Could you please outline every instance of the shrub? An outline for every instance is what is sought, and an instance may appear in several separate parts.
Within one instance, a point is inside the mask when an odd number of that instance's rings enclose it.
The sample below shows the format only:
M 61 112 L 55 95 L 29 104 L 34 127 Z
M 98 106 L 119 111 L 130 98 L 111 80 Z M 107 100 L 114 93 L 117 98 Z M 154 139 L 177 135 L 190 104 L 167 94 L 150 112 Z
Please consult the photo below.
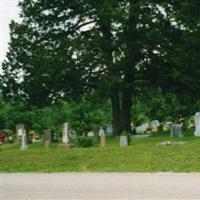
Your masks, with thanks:
M 90 137 L 80 136 L 76 138 L 75 141 L 75 145 L 79 147 L 92 147 L 94 144 L 94 142 L 92 138 Z

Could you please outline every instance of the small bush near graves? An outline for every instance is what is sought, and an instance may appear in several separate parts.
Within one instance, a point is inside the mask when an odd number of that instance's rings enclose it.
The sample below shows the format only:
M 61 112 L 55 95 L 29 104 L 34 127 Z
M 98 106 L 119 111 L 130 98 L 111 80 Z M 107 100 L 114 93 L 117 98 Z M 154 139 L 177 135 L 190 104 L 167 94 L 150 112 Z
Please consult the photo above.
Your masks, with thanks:
M 75 145 L 79 147 L 86 147 L 84 148 L 88 147 L 92 147 L 94 144 L 94 142 L 92 138 L 90 137 L 82 136 L 80 136 L 76 138 L 75 141 Z

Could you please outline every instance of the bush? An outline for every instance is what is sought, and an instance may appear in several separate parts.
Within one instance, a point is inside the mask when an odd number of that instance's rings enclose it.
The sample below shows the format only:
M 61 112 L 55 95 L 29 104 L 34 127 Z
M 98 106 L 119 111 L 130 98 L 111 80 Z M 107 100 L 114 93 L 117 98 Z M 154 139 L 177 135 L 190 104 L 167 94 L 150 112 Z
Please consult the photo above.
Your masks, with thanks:
M 91 137 L 79 136 L 81 137 L 77 137 L 75 140 L 75 145 L 79 147 L 92 147 L 94 145 L 94 141 L 93 140 Z

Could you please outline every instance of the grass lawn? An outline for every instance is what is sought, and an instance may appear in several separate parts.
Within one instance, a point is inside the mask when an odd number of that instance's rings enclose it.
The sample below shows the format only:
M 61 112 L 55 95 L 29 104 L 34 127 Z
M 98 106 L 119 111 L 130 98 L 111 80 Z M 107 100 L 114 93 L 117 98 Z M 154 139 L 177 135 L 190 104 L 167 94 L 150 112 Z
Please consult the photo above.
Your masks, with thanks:
M 22 152 L 17 144 L 10 144 L 4 145 L 2 151 L 0 151 L 0 172 L 162 172 L 200 172 L 200 138 L 196 138 L 189 134 L 181 138 L 172 138 L 167 135 L 160 135 L 149 138 L 139 139 L 132 139 L 130 146 L 121 148 L 119 146 L 119 138 L 108 138 L 107 143 L 107 147 L 103 149 L 98 146 L 90 148 L 81 148 L 63 149 L 58 146 L 58 144 L 53 144 L 49 150 L 45 150 L 44 145 L 39 143 L 31 144 L 26 152 Z M 166 146 L 158 146 L 157 143 L 168 140 L 173 141 L 187 141 L 187 143 L 182 145 Z

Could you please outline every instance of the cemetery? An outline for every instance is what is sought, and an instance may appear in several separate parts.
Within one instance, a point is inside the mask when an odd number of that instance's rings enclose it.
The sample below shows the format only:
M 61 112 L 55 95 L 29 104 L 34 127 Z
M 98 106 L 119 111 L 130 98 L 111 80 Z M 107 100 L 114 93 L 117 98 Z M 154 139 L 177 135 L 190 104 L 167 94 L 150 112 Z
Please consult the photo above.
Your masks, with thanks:
M 80 172 L 113 172 L 117 171 L 126 172 L 157 172 L 164 171 L 185 172 L 200 172 L 200 167 L 199 163 L 200 157 L 200 149 L 198 148 L 200 144 L 199 132 L 200 122 L 200 116 L 197 112 L 193 117 L 193 125 L 184 121 L 182 124 L 167 122 L 163 123 L 156 120 L 151 121 L 134 128 L 132 132 L 128 133 L 123 133 L 119 136 L 113 135 L 113 129 L 111 124 L 104 127 L 100 127 L 97 133 L 93 130 L 81 136 L 76 135 L 75 131 L 71 130 L 70 125 L 67 121 L 60 126 L 61 135 L 59 137 L 52 129 L 44 130 L 42 135 L 38 136 L 34 130 L 27 132 L 25 124 L 20 124 L 16 125 L 16 131 L 9 135 L 1 131 L 0 136 L 1 147 L 0 145 L 0 172 L 71 172 L 75 171 Z
M 20 22 L 10 21 L 9 29 L 10 37 L 0 68 L 0 172 L 116 172 L 161 172 L 165 171 L 184 172 L 200 172 L 200 95 L 200 91 L 199 20 L 200 1 L 138 1 L 111 0 L 99 1 L 60 1 L 20 0 L 18 6 L 21 18 Z

